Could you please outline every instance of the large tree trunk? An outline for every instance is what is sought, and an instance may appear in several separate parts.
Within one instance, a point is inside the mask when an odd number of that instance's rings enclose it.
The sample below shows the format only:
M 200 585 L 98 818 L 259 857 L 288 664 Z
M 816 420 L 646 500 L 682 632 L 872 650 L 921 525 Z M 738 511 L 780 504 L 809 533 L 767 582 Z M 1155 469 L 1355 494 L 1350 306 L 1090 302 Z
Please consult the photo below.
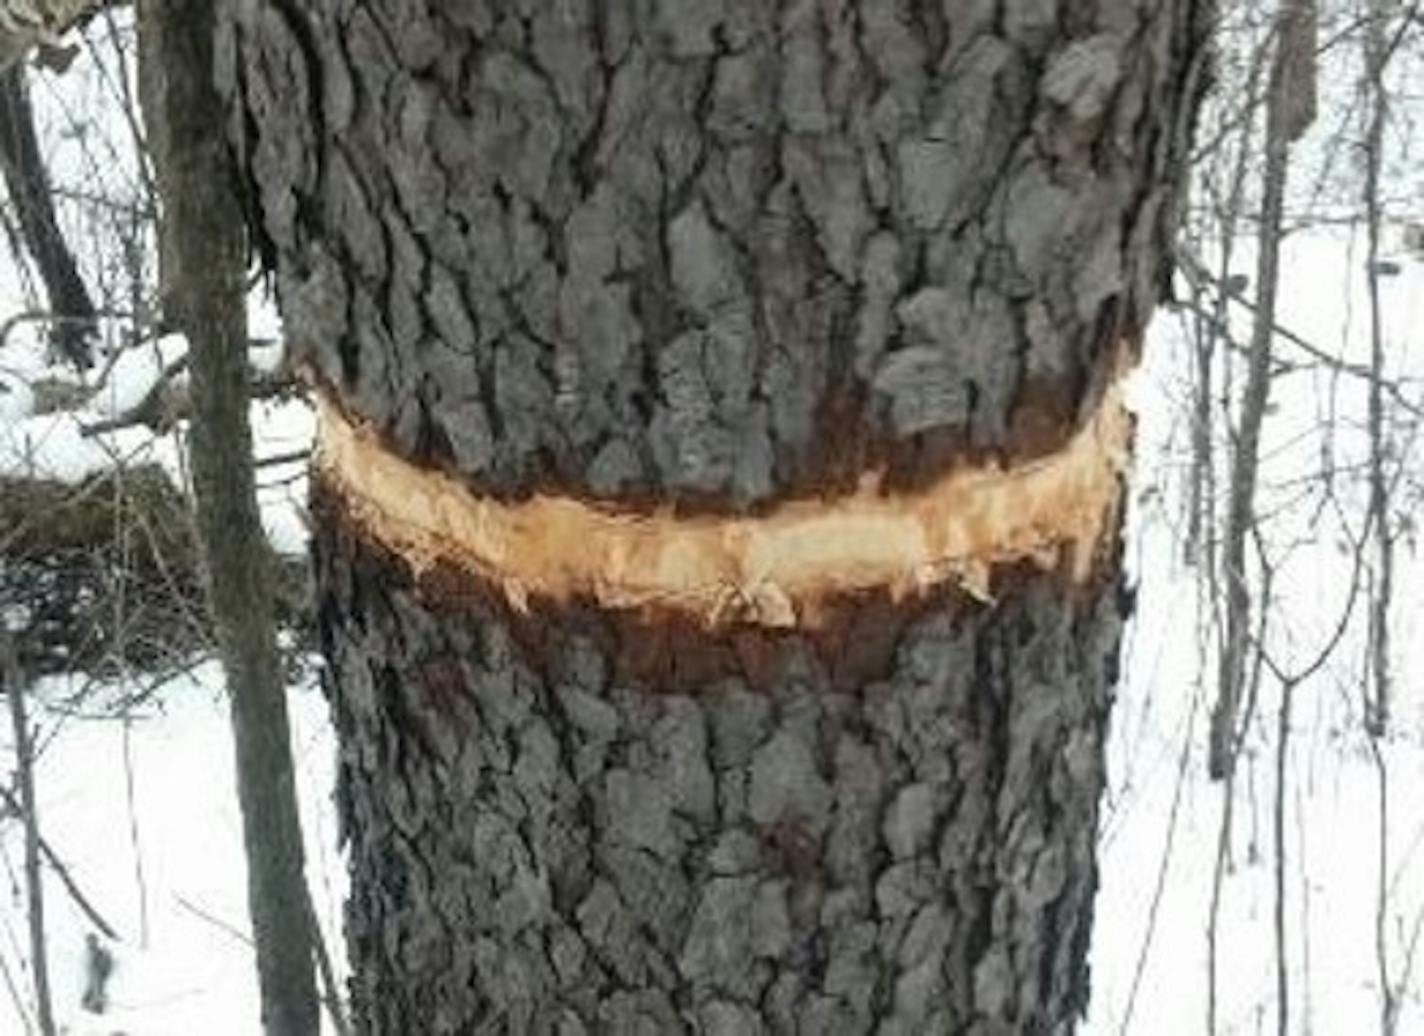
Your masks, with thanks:
M 347 916 L 355 1013 L 363 1032 L 1068 1032 L 1085 1000 L 1102 750 L 1118 631 L 1118 440 L 1102 432 L 1163 274 L 1199 75 L 1205 12 L 1191 0 L 949 4 L 693 0 L 298 4 L 257 0 L 225 5 L 218 53 L 267 258 L 275 263 L 288 333 L 322 398 L 329 440 L 315 472 L 315 552 L 354 882 Z M 756 575 L 746 551 L 781 529 Z M 817 532 L 853 513 L 863 534 Z

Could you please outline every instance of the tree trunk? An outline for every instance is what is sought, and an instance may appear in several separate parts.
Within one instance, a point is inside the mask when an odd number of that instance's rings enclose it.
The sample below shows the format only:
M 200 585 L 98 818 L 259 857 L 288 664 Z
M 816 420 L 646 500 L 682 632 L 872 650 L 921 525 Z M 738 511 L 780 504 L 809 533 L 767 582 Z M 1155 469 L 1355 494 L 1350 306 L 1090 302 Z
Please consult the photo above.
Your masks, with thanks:
M 245 276 L 246 240 L 230 154 L 213 125 L 221 121 L 222 101 L 213 88 L 213 7 L 205 0 L 139 0 L 141 96 L 164 206 L 162 273 L 165 315 L 189 338 L 194 412 L 190 440 L 198 534 L 206 569 L 208 596 L 227 683 L 247 868 L 247 893 L 260 994 L 262 1027 L 266 1036 L 317 1036 L 320 1030 L 314 974 L 314 935 L 304 872 L 304 859 L 282 667 L 275 618 L 277 571 L 258 514 L 248 408 Z
M 1126 433 L 1115 389 L 1163 280 L 1201 70 L 1206 13 L 1200 2 L 952 4 L 669 0 L 299 6 L 285 1 L 224 4 L 218 63 L 266 257 L 275 265 L 287 332 L 323 403 L 325 444 L 314 475 L 314 549 L 353 877 L 347 916 L 354 1013 L 362 1032 L 1069 1032 L 1086 999 L 1097 807 L 1119 621 L 1118 522 Z
M 59 355 L 78 369 L 88 369 L 92 364 L 91 338 L 97 333 L 96 311 L 56 217 L 53 194 L 35 130 L 25 68 L 17 64 L 0 71 L 0 169 L 22 238 L 44 283 L 53 322 L 49 334 Z

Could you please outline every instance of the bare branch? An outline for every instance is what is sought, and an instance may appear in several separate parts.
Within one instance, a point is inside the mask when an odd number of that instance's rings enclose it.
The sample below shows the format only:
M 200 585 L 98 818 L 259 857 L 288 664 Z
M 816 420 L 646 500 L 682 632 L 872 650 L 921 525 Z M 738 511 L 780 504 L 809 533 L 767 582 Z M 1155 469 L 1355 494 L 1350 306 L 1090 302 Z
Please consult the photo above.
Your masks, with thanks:
M 1259 443 L 1269 395 L 1282 218 L 1291 134 L 1296 127 L 1288 107 L 1290 93 L 1298 87 L 1290 48 L 1278 45 L 1271 70 L 1265 144 L 1265 182 L 1261 208 L 1257 285 L 1257 317 L 1253 331 L 1246 384 L 1241 405 L 1240 429 L 1233 461 L 1223 556 L 1227 603 L 1225 641 L 1220 657 L 1218 699 L 1212 720 L 1209 768 L 1214 779 L 1222 779 L 1231 768 L 1236 750 L 1238 707 L 1244 676 L 1250 606 L 1245 547 L 1253 516 L 1259 460 Z M 1283 0 L 1276 13 L 1279 38 L 1290 40 L 1298 20 L 1311 16 L 1307 0 Z
M 10 710 L 16 757 L 17 782 L 24 813 L 25 845 L 25 876 L 28 911 L 31 963 L 38 1025 L 41 1036 L 55 1036 L 56 1030 L 54 1020 L 47 961 L 42 880 L 40 870 L 39 823 L 32 765 L 33 760 L 29 730 L 24 701 L 26 690 L 14 637 L 8 629 L 0 628 L 0 663 Z
M 75 903 L 85 915 L 105 936 L 114 941 L 123 941 L 115 930 L 78 886 L 68 868 L 44 838 L 37 833 L 39 850 L 45 858 L 54 874 L 58 877 Z M 11 811 L 21 818 L 26 816 L 23 805 L 9 788 L 0 785 L 0 796 Z

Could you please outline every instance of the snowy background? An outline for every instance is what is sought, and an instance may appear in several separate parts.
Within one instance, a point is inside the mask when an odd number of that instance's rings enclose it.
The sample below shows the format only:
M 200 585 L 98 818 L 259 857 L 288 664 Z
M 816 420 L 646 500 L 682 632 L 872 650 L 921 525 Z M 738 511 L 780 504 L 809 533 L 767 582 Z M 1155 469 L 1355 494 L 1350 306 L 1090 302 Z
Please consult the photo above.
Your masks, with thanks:
M 1286 767 L 1286 925 L 1294 1033 L 1378 1032 L 1381 964 L 1403 993 L 1399 1033 L 1424 1033 L 1424 1001 L 1414 959 L 1424 912 L 1424 612 L 1418 606 L 1421 572 L 1411 527 L 1400 523 L 1391 627 L 1397 688 L 1389 736 L 1373 743 L 1362 730 L 1363 617 L 1348 612 L 1363 510 L 1366 382 L 1342 369 L 1369 360 L 1363 232 L 1340 222 L 1297 226 L 1286 241 L 1278 321 L 1336 360 L 1322 365 L 1282 340 L 1263 452 L 1261 523 L 1275 577 L 1266 644 L 1283 668 L 1307 666 L 1344 614 L 1350 631 L 1320 671 L 1297 688 Z M 218 666 L 210 661 L 166 683 L 136 708 L 125 705 L 141 677 L 94 687 L 83 676 L 44 679 L 33 691 L 32 718 L 39 730 L 38 783 L 43 834 L 85 894 L 119 933 L 109 1012 L 96 1016 L 80 1009 L 89 923 L 51 872 L 46 873 L 50 969 L 61 1027 L 70 1034 L 258 1034 L 256 983 L 246 931 L 244 868 L 224 691 Z M 1102 819 L 1100 891 L 1092 956 L 1093 998 L 1085 1034 L 1206 1032 L 1208 925 L 1221 829 L 1223 787 L 1206 779 L 1206 728 L 1215 692 L 1212 654 L 1218 610 L 1184 551 L 1186 489 L 1191 462 L 1191 314 L 1162 311 L 1133 384 L 1140 437 L 1125 556 L 1138 607 L 1125 639 Z M 87 437 L 82 427 L 131 408 L 185 347 L 175 336 L 124 352 L 101 389 L 80 411 L 34 416 L 32 382 L 52 375 L 36 325 L 16 322 L 0 345 L 0 471 L 75 481 L 116 461 L 156 460 L 183 480 L 181 438 L 140 428 Z M 1275 727 L 1280 681 L 1266 680 L 1238 770 L 1217 925 L 1219 1033 L 1274 1032 Z M 139 200 L 144 179 L 121 108 L 133 53 L 115 51 L 106 26 L 97 26 L 66 75 L 35 74 L 32 92 L 57 187 L 82 183 L 88 193 Z M 345 882 L 330 800 L 334 747 L 321 695 L 308 676 L 290 694 L 310 888 L 335 963 L 341 965 L 340 908 Z M 0 816 L 0 1034 L 27 1032 L 29 998 L 20 823 Z M 1398 273 L 1381 280 L 1390 371 L 1406 398 L 1424 401 L 1424 260 L 1405 251 L 1393 226 L 1385 242 Z M 91 282 L 119 295 L 126 277 L 152 276 L 152 256 L 115 255 L 92 208 L 66 205 L 66 230 Z M 261 470 L 263 520 L 275 547 L 296 556 L 305 550 L 301 462 Z M 313 417 L 299 400 L 253 405 L 258 457 L 291 454 L 310 443 Z M 35 305 L 34 286 L 9 257 L 0 261 L 0 324 Z M 275 367 L 281 327 L 261 293 L 253 298 L 254 365 Z M 1413 424 L 1402 418 L 1393 428 L 1396 470 L 1419 470 Z M 1424 219 L 1424 178 L 1405 164 L 1391 179 Z M 1329 146 L 1306 144 L 1312 170 L 1343 161 Z M 1239 241 L 1232 271 L 1254 276 L 1253 251 Z M 1248 341 L 1250 313 L 1233 308 L 1235 340 Z M 0 737 L 0 769 L 13 767 L 8 728 Z M 1408 511 L 1410 479 L 1400 476 L 1400 510 Z M 1217 457 L 1226 456 L 1227 432 L 1217 432 Z

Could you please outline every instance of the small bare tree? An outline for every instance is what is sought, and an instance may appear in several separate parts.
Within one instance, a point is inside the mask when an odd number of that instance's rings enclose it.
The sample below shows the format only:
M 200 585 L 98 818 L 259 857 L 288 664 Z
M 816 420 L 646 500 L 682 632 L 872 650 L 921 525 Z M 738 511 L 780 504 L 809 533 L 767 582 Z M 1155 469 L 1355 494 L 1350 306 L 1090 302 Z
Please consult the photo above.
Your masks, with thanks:
M 313 926 L 307 898 L 283 675 L 275 635 L 273 574 L 256 504 L 246 381 L 245 234 L 227 151 L 212 127 L 222 124 L 221 105 L 212 85 L 212 10 L 204 0 L 148 0 L 139 4 L 142 98 L 165 211 L 161 264 L 165 310 L 189 338 L 195 415 L 190 440 L 199 531 L 206 559 L 210 601 L 228 681 L 249 877 L 248 898 L 256 946 L 264 1028 L 268 1036 L 308 1036 L 318 1031 L 318 1010 L 313 971 Z

